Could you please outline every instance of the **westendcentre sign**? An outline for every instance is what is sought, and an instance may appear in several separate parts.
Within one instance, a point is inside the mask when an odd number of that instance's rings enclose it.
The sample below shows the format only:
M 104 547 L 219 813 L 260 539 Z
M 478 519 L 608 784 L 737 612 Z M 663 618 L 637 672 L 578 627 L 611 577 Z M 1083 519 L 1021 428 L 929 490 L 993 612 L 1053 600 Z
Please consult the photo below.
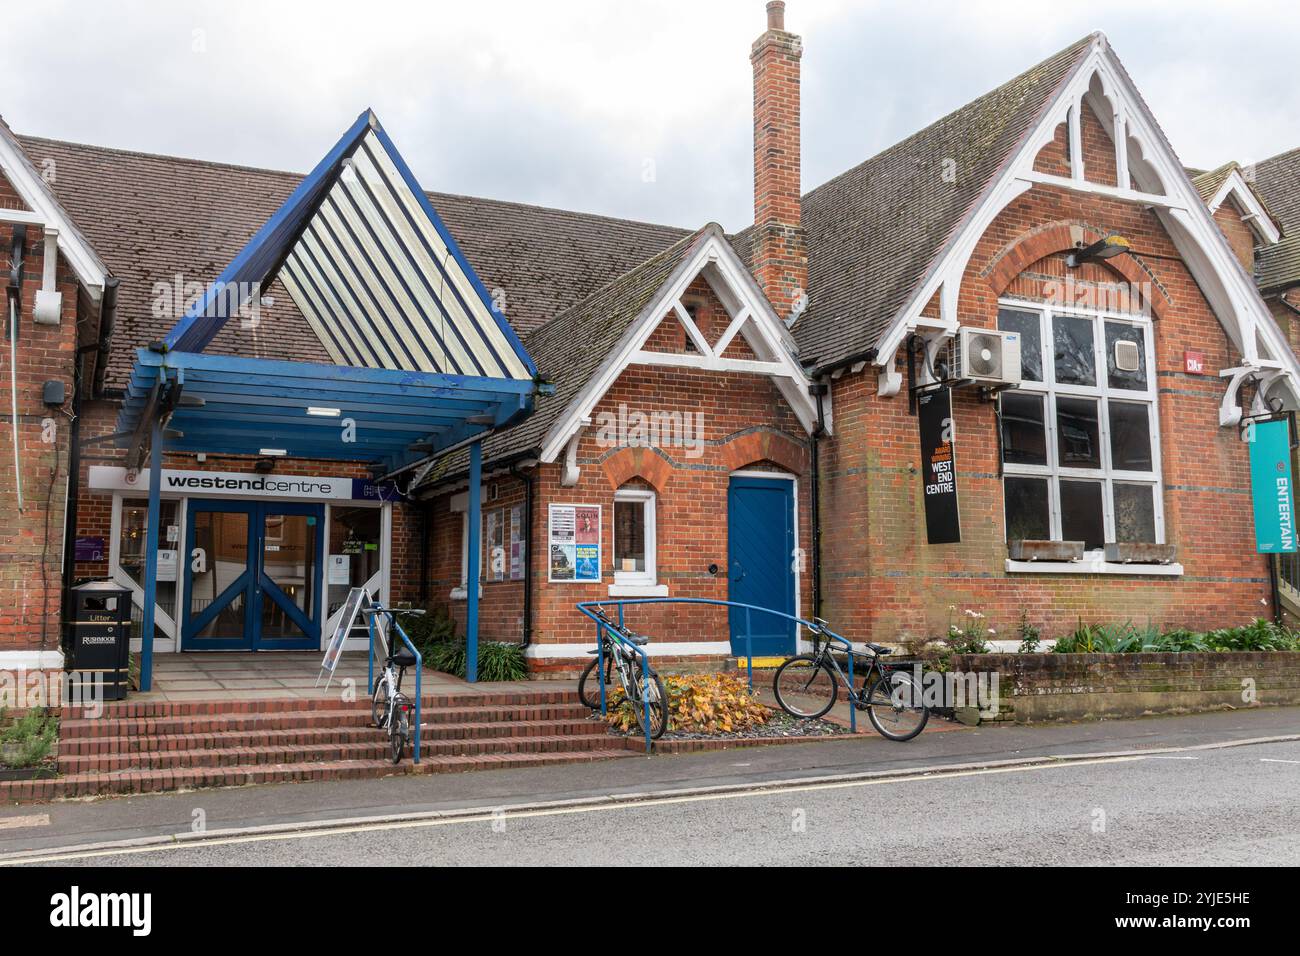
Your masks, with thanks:
M 212 496 L 269 499 L 393 501 L 402 497 L 393 485 L 376 483 L 368 479 L 163 469 L 161 493 L 167 496 Z M 92 466 L 88 472 L 91 489 L 147 493 L 149 489 L 149 475 L 148 471 L 131 472 L 119 466 Z

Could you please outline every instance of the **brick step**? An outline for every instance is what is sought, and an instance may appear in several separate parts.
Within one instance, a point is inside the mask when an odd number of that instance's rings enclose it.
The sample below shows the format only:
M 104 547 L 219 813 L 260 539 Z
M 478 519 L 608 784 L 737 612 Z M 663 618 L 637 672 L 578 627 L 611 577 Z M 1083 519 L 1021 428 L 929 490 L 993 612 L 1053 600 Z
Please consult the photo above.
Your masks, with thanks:
M 364 742 L 222 748 L 80 755 L 58 755 L 59 772 L 70 775 L 138 770 L 187 769 L 254 765 L 371 760 L 383 760 L 388 752 L 388 739 L 372 729 L 371 740 Z M 601 736 L 545 735 L 479 739 L 422 741 L 422 753 L 425 757 L 518 754 L 562 753 L 596 750 L 625 750 L 623 739 L 603 734 Z
M 117 771 L 105 773 L 78 773 L 50 779 L 0 782 L 0 803 L 45 801 L 54 799 L 97 795 L 147 793 L 192 788 L 309 781 L 376 778 L 398 774 L 456 772 L 584 763 L 630 756 L 630 751 L 618 749 L 591 749 L 568 752 L 459 755 L 433 755 L 414 765 L 408 757 L 397 767 L 386 760 L 352 760 L 140 771 Z
M 98 716 L 90 719 L 112 719 L 317 711 L 344 711 L 369 708 L 369 699 L 346 701 L 340 696 L 319 698 L 296 698 L 236 699 L 177 702 L 158 701 L 146 702 L 129 701 L 104 703 Z M 576 691 L 560 689 L 543 689 L 539 690 L 491 692 L 487 693 L 425 692 L 421 700 L 426 707 L 451 708 L 464 708 L 478 705 L 492 707 L 520 705 L 569 704 L 577 703 Z M 83 707 L 60 707 L 60 717 L 65 720 L 86 719 Z M 409 681 L 406 690 L 414 692 Z
M 371 722 L 370 707 L 354 707 L 347 710 L 305 710 L 253 713 L 227 713 L 125 718 L 73 719 L 60 722 L 61 741 L 91 738 L 176 735 L 243 731 L 311 729 L 364 726 Z M 456 707 L 425 707 L 421 716 L 426 725 L 533 721 L 562 719 L 575 720 L 590 717 L 591 711 L 582 704 L 557 704 Z
M 60 755 L 79 756 L 98 754 L 123 754 L 206 749 L 224 749 L 265 746 L 307 746 L 329 744 L 363 743 L 374 740 L 379 731 L 368 723 L 363 725 L 292 729 L 261 729 L 163 735 L 100 737 L 84 736 L 61 740 L 59 747 Z M 588 718 L 579 719 L 468 723 L 458 724 L 426 724 L 423 729 L 424 740 L 487 740 L 503 738 L 546 736 L 559 734 L 585 737 L 605 734 L 605 723 Z

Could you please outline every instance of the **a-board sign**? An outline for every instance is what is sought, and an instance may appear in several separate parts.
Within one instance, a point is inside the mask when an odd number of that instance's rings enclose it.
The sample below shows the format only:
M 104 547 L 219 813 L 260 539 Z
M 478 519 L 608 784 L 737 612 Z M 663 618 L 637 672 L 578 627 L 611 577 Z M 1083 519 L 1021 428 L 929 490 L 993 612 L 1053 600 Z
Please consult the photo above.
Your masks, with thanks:
M 329 674 L 328 687 L 342 654 L 348 636 L 362 610 L 371 604 L 370 596 L 364 587 L 354 587 L 349 592 L 334 632 L 330 636 L 321 665 L 321 675 Z

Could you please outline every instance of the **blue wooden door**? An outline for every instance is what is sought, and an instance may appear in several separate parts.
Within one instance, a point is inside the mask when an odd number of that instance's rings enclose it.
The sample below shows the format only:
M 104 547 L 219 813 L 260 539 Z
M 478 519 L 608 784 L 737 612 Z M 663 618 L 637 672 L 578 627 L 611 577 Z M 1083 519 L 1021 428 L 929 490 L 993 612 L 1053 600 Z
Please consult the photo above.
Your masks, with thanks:
M 741 476 L 733 476 L 730 481 L 728 499 L 729 597 L 731 601 L 770 609 L 791 615 L 795 614 L 795 546 L 793 482 L 788 480 Z M 745 639 L 746 627 L 750 629 L 752 653 L 758 656 L 793 654 L 795 647 L 795 623 L 769 614 L 751 612 L 730 608 L 730 635 L 733 655 L 744 656 L 747 652 Z

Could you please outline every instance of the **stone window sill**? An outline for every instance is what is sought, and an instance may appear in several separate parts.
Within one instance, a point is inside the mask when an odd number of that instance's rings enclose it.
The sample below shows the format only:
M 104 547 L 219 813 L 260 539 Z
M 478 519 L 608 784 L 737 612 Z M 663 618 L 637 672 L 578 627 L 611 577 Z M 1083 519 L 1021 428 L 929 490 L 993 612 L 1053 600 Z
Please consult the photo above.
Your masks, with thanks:
M 669 596 L 668 586 L 664 584 L 635 584 L 613 583 L 608 586 L 608 596 L 613 597 L 638 598 L 663 597 Z
M 1181 563 L 1161 564 L 1146 564 L 1107 562 L 1099 553 L 1096 557 L 1085 556 L 1083 560 L 1070 562 L 1044 561 L 1026 561 L 1006 560 L 1007 573 L 1137 575 L 1154 576 L 1181 576 L 1185 572 Z

